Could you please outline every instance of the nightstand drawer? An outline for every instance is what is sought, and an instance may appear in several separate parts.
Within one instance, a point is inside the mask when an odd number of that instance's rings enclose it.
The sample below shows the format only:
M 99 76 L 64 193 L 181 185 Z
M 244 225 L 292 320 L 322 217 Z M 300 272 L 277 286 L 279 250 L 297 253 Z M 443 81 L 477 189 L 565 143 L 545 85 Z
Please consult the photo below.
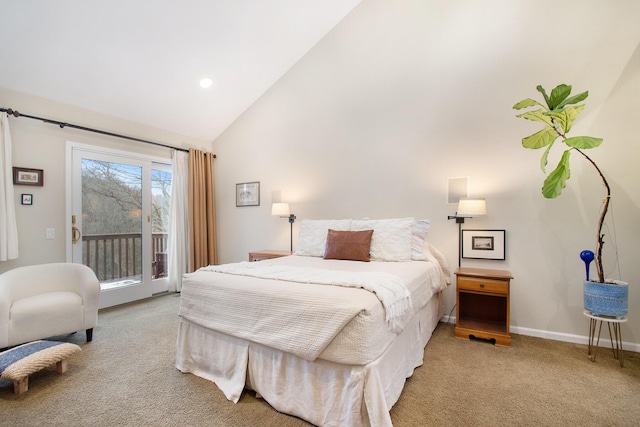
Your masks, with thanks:
M 489 279 L 458 276 L 457 281 L 457 287 L 461 289 L 478 292 L 507 295 L 508 291 L 508 281 L 495 280 Z

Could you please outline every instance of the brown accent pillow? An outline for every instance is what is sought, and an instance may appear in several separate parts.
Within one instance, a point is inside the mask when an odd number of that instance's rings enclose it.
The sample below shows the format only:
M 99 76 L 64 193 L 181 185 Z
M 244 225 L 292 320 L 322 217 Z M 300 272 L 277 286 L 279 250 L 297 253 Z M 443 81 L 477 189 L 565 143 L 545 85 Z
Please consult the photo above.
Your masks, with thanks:
M 350 231 L 338 231 L 330 229 L 328 231 L 325 250 L 323 258 L 328 259 L 350 260 L 370 262 L 370 252 L 371 240 L 374 230 Z

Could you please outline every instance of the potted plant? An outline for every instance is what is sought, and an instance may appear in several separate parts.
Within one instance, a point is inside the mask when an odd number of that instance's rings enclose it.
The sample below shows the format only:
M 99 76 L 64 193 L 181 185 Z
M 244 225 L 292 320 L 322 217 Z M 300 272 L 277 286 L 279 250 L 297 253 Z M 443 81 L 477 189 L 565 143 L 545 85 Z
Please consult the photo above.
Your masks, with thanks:
M 561 83 L 553 89 L 549 95 L 540 84 L 536 88 L 544 99 L 544 104 L 528 97 L 512 107 L 517 110 L 532 108 L 516 117 L 534 121 L 544 125 L 543 129 L 522 139 L 523 147 L 531 149 L 544 149 L 540 164 L 542 170 L 546 175 L 546 168 L 550 151 L 557 143 L 558 138 L 564 147 L 564 151 L 555 169 L 547 175 L 542 188 L 542 193 L 545 198 L 555 198 L 560 195 L 570 177 L 570 157 L 573 151 L 586 159 L 595 169 L 599 175 L 606 191 L 597 227 L 597 238 L 595 256 L 589 251 L 582 251 L 581 256 L 586 263 L 587 275 L 584 285 L 585 309 L 595 315 L 602 315 L 620 317 L 626 316 L 628 305 L 628 283 L 605 279 L 602 258 L 602 251 L 604 243 L 603 225 L 608 211 L 611 197 L 611 190 L 605 176 L 595 162 L 584 151 L 599 147 L 604 139 L 590 136 L 568 136 L 575 120 L 585 107 L 582 103 L 588 96 L 588 91 L 571 96 L 572 86 Z M 595 258 L 597 280 L 589 280 L 589 262 Z

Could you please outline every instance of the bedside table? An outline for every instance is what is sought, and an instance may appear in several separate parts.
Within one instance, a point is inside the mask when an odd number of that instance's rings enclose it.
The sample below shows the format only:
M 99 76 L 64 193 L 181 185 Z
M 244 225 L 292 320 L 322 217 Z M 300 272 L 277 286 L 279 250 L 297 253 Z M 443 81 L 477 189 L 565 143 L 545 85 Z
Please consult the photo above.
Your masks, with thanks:
M 289 251 L 265 250 L 255 251 L 249 253 L 249 262 L 259 261 L 287 256 L 292 255 L 293 252 Z
M 475 268 L 468 268 L 460 267 L 455 271 L 456 279 L 456 316 L 455 337 L 465 339 L 472 337 L 493 341 L 498 346 L 509 347 L 511 343 L 510 328 L 510 281 L 513 277 L 509 271 Z

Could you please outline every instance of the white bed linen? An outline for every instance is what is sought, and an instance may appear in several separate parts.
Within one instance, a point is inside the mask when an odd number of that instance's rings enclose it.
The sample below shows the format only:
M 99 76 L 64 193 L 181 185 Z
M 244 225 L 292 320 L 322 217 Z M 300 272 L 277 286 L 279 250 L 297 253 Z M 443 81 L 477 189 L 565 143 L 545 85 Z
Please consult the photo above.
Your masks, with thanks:
M 303 285 L 312 284 L 355 288 L 364 289 L 373 293 L 382 304 L 385 312 L 387 327 L 395 332 L 399 332 L 403 329 L 410 317 L 411 299 L 410 293 L 404 281 L 396 275 L 377 271 L 347 271 L 308 267 L 293 266 L 288 263 L 284 265 L 277 262 L 243 262 L 220 265 L 212 265 L 201 268 L 198 272 L 213 272 L 295 283 Z M 296 319 L 281 318 L 283 326 Z M 314 313 L 306 312 L 308 318 Z M 316 319 L 310 318 L 310 323 Z M 337 322 L 337 327 L 343 322 Z
M 220 388 L 228 399 L 237 403 L 245 386 L 254 390 L 278 411 L 297 416 L 319 426 L 392 426 L 389 411 L 401 394 L 405 381 L 423 361 L 424 348 L 443 313 L 442 294 L 438 293 L 413 317 L 405 329 L 377 359 L 365 365 L 347 365 L 319 359 L 311 361 L 258 344 L 227 336 L 195 324 L 185 319 L 181 319 L 178 334 L 176 367 L 183 372 L 189 372 L 212 381 Z
M 199 270 L 184 276 L 180 316 L 200 325 L 235 337 L 249 340 L 311 360 L 318 358 L 343 363 L 364 365 L 376 359 L 398 334 L 384 327 L 385 311 L 375 295 L 365 290 L 335 286 L 288 282 Z M 399 277 L 407 286 L 412 296 L 412 307 L 407 315 L 408 319 L 429 300 L 432 295 L 446 287 L 448 279 L 437 261 L 381 262 L 368 263 L 337 260 L 325 260 L 315 257 L 292 256 L 259 262 L 264 264 L 352 272 L 379 272 Z M 215 286 L 208 285 L 213 279 Z
M 352 264 L 373 264 L 389 273 L 412 277 L 407 282 L 412 292 L 414 315 L 401 333 L 393 334 L 385 326 L 382 306 L 373 295 L 363 290 L 350 289 L 370 301 L 371 307 L 364 316 L 358 315 L 336 336 L 315 360 L 309 360 L 251 340 L 230 336 L 203 326 L 184 317 L 180 319 L 177 342 L 176 367 L 183 372 L 189 372 L 213 381 L 229 399 L 237 403 L 245 387 L 252 389 L 278 411 L 297 416 L 319 426 L 391 426 L 389 411 L 401 394 L 405 381 L 423 361 L 424 348 L 443 313 L 442 293 L 424 289 L 424 280 L 435 279 L 436 288 L 444 289 L 451 281 L 451 275 L 443 255 L 425 241 L 425 252 L 430 263 L 421 262 L 406 270 L 408 263 L 359 263 L 294 256 L 268 262 L 317 263 L 331 269 L 352 268 Z M 234 290 L 233 285 L 242 286 L 248 278 L 239 277 L 233 280 L 228 290 Z M 419 264 L 430 265 L 426 272 L 416 275 L 412 268 L 420 269 Z

